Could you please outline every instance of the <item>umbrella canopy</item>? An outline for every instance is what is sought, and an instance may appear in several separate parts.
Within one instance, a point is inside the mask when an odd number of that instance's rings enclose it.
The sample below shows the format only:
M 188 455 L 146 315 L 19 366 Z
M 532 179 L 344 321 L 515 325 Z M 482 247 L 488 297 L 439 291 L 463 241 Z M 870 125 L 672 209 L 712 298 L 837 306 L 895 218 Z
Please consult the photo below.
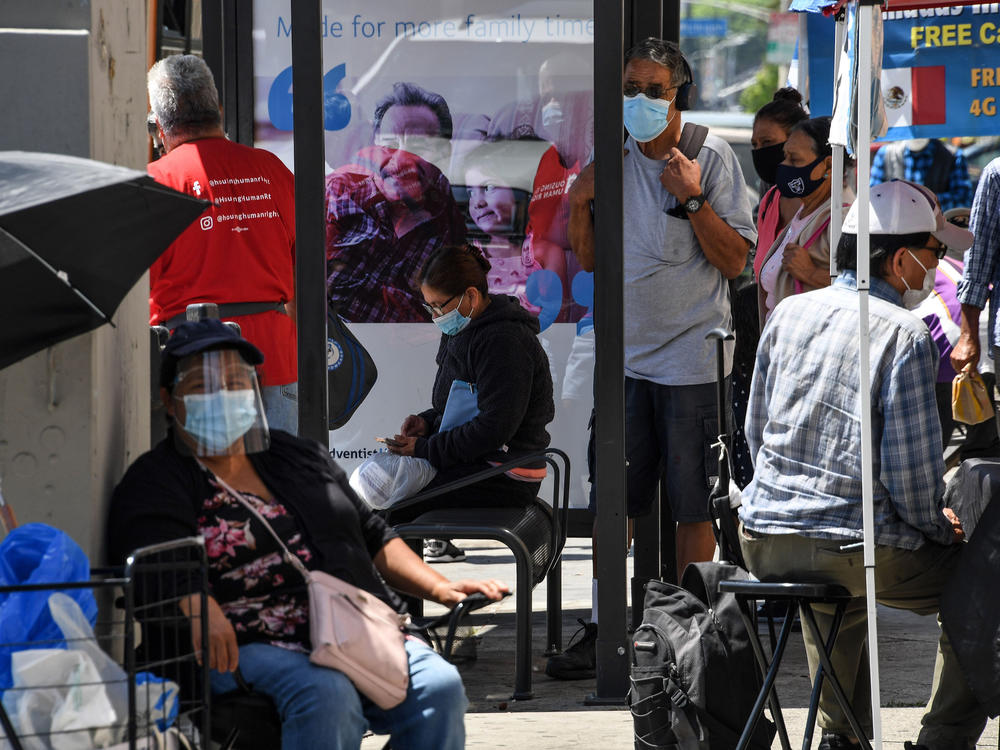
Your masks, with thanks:
M 110 321 L 120 302 L 154 261 L 187 226 L 210 204 L 158 184 L 145 173 L 78 157 L 28 152 L 0 152 L 0 322 L 0 369 L 45 348 Z

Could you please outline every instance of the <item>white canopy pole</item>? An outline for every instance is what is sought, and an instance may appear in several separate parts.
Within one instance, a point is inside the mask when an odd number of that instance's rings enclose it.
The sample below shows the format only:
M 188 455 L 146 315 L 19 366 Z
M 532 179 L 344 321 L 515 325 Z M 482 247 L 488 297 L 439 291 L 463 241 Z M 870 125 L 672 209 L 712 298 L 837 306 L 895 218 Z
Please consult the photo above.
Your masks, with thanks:
M 843 202 L 844 155 L 845 147 L 835 143 L 832 147 L 833 164 L 831 182 L 831 220 L 829 224 L 830 238 L 830 248 L 829 271 L 831 279 L 838 275 L 838 270 L 836 256 L 836 250 L 841 234 L 842 225 L 840 208 Z M 836 16 L 835 31 L 833 87 L 836 92 L 843 44 L 846 14 L 842 11 Z M 807 14 L 802 14 L 803 19 Z
M 861 428 L 861 467 L 863 514 L 863 541 L 868 623 L 868 644 L 873 726 L 873 747 L 882 750 L 882 738 L 875 589 L 874 511 L 873 502 L 873 463 L 869 321 L 870 260 L 869 222 L 871 115 L 872 73 L 871 69 L 873 13 L 882 10 L 878 7 L 858 3 L 857 14 L 858 49 L 857 54 L 857 145 L 858 209 L 857 268 L 859 311 L 859 401 Z

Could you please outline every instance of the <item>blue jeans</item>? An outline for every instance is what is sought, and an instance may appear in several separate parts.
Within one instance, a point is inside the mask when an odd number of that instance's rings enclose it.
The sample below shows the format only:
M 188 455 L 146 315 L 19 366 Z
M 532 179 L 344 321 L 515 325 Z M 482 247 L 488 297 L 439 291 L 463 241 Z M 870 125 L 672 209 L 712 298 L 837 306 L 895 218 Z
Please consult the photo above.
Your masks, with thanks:
M 269 428 L 283 430 L 292 434 L 297 434 L 298 426 L 297 381 L 284 385 L 265 386 L 260 389 L 265 413 Z
M 305 654 L 262 643 L 252 643 L 239 648 L 239 668 L 244 678 L 255 690 L 273 698 L 282 719 L 282 750 L 358 750 L 365 730 L 390 735 L 395 750 L 461 750 L 465 744 L 464 714 L 468 704 L 461 679 L 456 669 L 420 640 L 408 638 L 405 644 L 410 666 L 410 683 L 405 701 L 394 709 L 383 710 L 359 694 L 348 678 L 339 671 L 313 665 Z M 212 671 L 211 685 L 214 695 L 238 689 L 233 674 Z

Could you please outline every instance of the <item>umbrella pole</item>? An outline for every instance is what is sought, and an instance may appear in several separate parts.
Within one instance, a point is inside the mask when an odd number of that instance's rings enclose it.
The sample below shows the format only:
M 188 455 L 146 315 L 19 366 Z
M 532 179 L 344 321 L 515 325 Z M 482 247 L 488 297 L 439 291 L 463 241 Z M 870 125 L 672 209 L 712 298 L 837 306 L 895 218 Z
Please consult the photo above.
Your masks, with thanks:
M 873 747 L 882 750 L 882 738 L 875 586 L 874 512 L 873 501 L 873 453 L 871 416 L 869 314 L 870 264 L 869 212 L 870 184 L 871 98 L 872 85 L 870 64 L 872 49 L 873 12 L 881 12 L 878 6 L 865 5 L 863 0 L 859 0 L 857 11 L 857 30 L 858 38 L 856 68 L 858 72 L 857 91 L 857 148 L 859 225 L 858 230 L 857 252 L 859 311 L 859 402 L 861 426 L 861 463 L 863 518 L 863 538 L 868 634 L 868 644 L 873 730 Z

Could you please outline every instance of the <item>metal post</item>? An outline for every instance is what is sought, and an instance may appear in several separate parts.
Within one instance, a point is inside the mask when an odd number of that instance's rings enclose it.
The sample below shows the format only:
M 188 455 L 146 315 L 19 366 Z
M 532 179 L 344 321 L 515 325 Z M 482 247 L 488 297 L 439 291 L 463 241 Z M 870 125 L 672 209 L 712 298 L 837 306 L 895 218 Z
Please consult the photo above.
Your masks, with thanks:
M 329 433 L 327 425 L 328 401 L 326 374 L 326 327 L 324 195 L 325 173 L 323 118 L 321 0 L 291 0 L 294 121 L 294 160 L 296 207 L 296 296 L 298 343 L 298 388 L 299 434 L 329 446 Z
M 235 1 L 232 13 L 234 17 L 232 26 L 235 26 L 235 79 L 230 87 L 236 90 L 235 109 L 231 120 L 234 124 L 234 130 L 229 133 L 231 138 L 244 145 L 252 146 L 254 141 L 254 88 L 253 65 L 253 3 Z
M 679 43 L 680 39 L 681 0 L 665 0 L 662 4 L 662 31 L 661 35 L 663 39 Z
M 222 0 L 202 0 L 201 10 L 202 18 L 202 42 L 203 58 L 211 70 L 220 96 L 220 102 L 223 102 L 222 96 L 224 88 L 223 69 L 223 56 Z M 159 30 L 156 38 L 159 38 Z
M 626 535 L 624 433 L 623 272 L 623 205 L 621 72 L 623 56 L 624 9 L 622 0 L 598 0 L 595 4 L 595 162 L 597 166 L 595 200 L 595 246 L 600 249 L 595 258 L 595 329 L 597 338 L 595 371 L 596 425 L 596 486 L 598 505 L 595 548 L 600 626 L 596 647 L 597 665 L 597 691 L 586 699 L 587 703 L 621 702 L 626 692 L 627 679 L 625 596 L 626 572 L 624 548 Z

